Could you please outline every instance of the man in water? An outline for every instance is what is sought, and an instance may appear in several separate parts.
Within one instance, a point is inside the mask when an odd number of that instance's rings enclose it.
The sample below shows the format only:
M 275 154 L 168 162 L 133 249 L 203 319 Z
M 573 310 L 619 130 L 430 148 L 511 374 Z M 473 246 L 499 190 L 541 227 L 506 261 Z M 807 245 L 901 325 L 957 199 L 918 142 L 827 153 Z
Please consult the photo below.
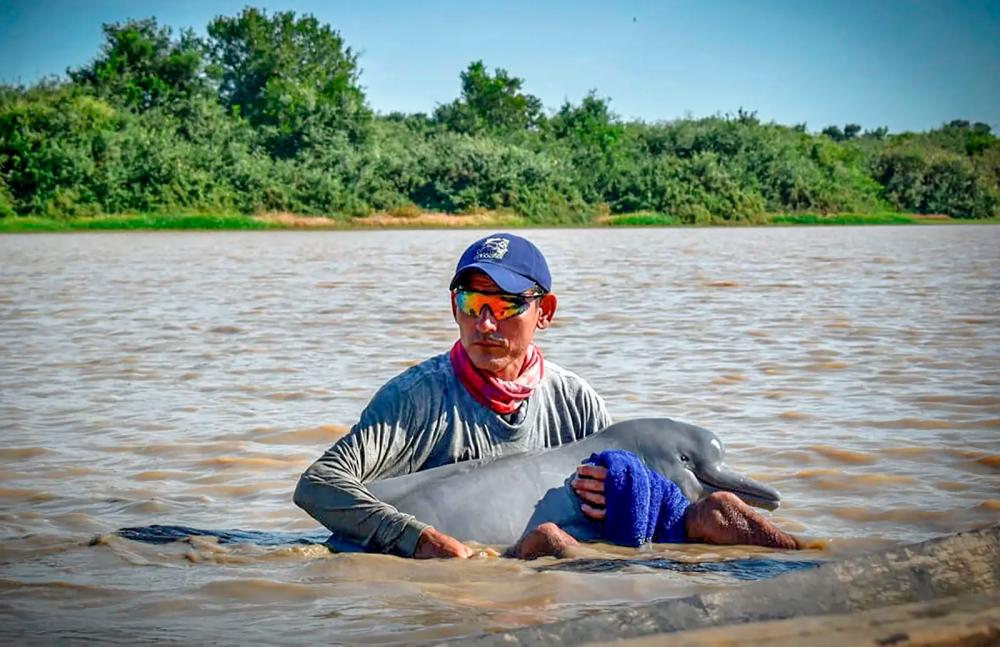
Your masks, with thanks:
M 375 498 L 363 484 L 456 462 L 557 446 L 579 440 L 611 424 L 604 402 L 584 379 L 544 358 L 533 342 L 535 331 L 550 327 L 558 305 L 545 256 L 530 241 L 512 234 L 498 233 L 474 242 L 460 257 L 450 286 L 452 311 L 460 336 L 449 352 L 435 356 L 393 378 L 376 393 L 355 426 L 302 474 L 295 492 L 294 502 L 338 536 L 374 551 L 419 558 L 468 557 L 474 552 L 462 542 Z M 750 543 L 794 549 L 797 540 L 775 528 L 733 494 L 717 492 L 690 507 L 686 519 L 687 537 L 718 543 Z M 521 540 L 511 553 L 522 558 L 557 553 L 577 541 L 552 523 L 540 526 Z M 604 467 L 582 466 L 573 483 L 584 513 L 595 519 L 604 518 Z M 503 483 L 497 483 L 497 497 L 503 497 Z

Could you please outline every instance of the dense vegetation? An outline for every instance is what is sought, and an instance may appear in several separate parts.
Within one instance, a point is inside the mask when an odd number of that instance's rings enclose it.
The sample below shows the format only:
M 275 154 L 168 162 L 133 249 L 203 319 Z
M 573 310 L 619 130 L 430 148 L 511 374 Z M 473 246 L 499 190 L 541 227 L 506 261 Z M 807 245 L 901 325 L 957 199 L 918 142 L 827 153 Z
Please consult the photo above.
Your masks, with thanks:
M 864 132 L 856 125 L 832 126 L 812 135 L 804 127 L 762 123 L 753 112 L 656 123 L 620 120 L 596 92 L 547 114 L 539 100 L 523 91 L 523 80 L 475 61 L 461 74 L 461 95 L 430 114 L 375 114 L 365 102 L 357 56 L 335 31 L 312 17 L 247 9 L 237 16 L 215 18 L 201 39 L 188 30 L 177 35 L 150 19 L 106 25 L 104 47 L 89 65 L 68 71 L 68 80 L 45 80 L 30 87 L 0 86 L 0 217 L 35 215 L 62 218 L 115 213 L 250 213 L 280 211 L 350 217 L 374 212 L 510 210 L 538 223 L 588 222 L 605 214 L 652 214 L 662 222 L 699 223 L 758 220 L 766 213 L 937 213 L 966 219 L 1000 216 L 1000 141 L 985 124 L 956 120 L 928 133 L 889 134 L 884 128 Z

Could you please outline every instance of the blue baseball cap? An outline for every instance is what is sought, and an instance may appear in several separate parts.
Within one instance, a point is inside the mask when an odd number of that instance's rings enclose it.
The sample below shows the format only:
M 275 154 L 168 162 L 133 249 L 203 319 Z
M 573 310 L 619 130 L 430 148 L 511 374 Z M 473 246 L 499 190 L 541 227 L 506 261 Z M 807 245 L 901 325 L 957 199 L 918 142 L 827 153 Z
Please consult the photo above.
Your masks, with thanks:
M 476 241 L 465 250 L 458 262 L 450 287 L 454 289 L 459 286 L 464 273 L 470 270 L 479 270 L 489 276 L 505 293 L 520 294 L 537 286 L 546 292 L 551 292 L 551 275 L 546 261 L 540 250 L 532 243 L 526 239 L 509 233 L 496 233 Z

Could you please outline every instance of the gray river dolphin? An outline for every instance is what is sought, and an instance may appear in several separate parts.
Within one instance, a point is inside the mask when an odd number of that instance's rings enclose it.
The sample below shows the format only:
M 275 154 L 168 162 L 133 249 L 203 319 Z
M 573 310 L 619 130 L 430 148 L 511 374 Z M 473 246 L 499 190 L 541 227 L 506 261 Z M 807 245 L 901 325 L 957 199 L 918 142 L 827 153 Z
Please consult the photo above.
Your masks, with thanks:
M 601 539 L 600 525 L 582 514 L 579 500 L 569 486 L 577 467 L 595 453 L 615 449 L 629 451 L 641 457 L 647 466 L 676 483 L 692 503 L 717 490 L 732 492 L 751 505 L 774 510 L 781 498 L 773 488 L 731 471 L 724 466 L 724 446 L 714 433 L 700 427 L 664 418 L 653 418 L 622 421 L 582 440 L 551 449 L 503 456 L 498 458 L 456 463 L 407 475 L 366 484 L 376 497 L 460 540 L 510 546 L 541 523 L 553 522 L 580 541 Z M 262 545 L 325 544 L 338 551 L 354 552 L 363 550 L 360 546 L 323 531 L 307 533 L 289 533 L 237 530 L 209 530 L 180 526 L 151 526 L 119 529 L 117 535 L 145 542 L 166 543 L 197 536 L 214 536 L 222 543 L 254 543 Z
M 492 544 L 512 544 L 541 523 L 553 522 L 578 540 L 595 540 L 601 537 L 600 526 L 580 512 L 580 501 L 569 486 L 576 468 L 594 453 L 615 449 L 629 451 L 641 457 L 647 466 L 677 484 L 688 499 L 693 502 L 717 490 L 732 492 L 751 505 L 768 509 L 777 508 L 780 494 L 770 487 L 727 469 L 724 465 L 725 448 L 715 434 L 701 427 L 664 418 L 646 418 L 616 423 L 582 440 L 550 449 L 475 461 L 467 461 L 366 484 L 375 497 L 457 539 Z M 342 543 L 334 536 L 331 544 Z

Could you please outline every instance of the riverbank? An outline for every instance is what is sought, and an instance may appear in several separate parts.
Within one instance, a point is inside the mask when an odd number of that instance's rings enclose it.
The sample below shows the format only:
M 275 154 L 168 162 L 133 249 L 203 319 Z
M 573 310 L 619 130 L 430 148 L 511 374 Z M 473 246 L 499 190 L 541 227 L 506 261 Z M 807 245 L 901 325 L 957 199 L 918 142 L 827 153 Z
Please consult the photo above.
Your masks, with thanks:
M 322 230 L 496 228 L 546 227 L 559 225 L 536 222 L 510 212 L 488 211 L 470 214 L 454 214 L 435 212 L 404 212 L 378 213 L 360 217 L 306 215 L 289 213 L 268 213 L 255 215 L 231 214 L 125 214 L 70 218 L 33 216 L 0 218 L 0 233 L 60 232 L 75 231 L 187 230 L 255 230 L 278 229 Z M 787 226 L 953 224 L 1000 224 L 1000 218 L 971 220 L 955 219 L 945 215 L 928 215 L 895 213 L 857 214 L 764 214 L 756 222 L 739 224 L 720 222 L 692 224 L 682 222 L 675 216 L 650 212 L 600 216 L 588 223 L 572 226 L 613 227 Z

